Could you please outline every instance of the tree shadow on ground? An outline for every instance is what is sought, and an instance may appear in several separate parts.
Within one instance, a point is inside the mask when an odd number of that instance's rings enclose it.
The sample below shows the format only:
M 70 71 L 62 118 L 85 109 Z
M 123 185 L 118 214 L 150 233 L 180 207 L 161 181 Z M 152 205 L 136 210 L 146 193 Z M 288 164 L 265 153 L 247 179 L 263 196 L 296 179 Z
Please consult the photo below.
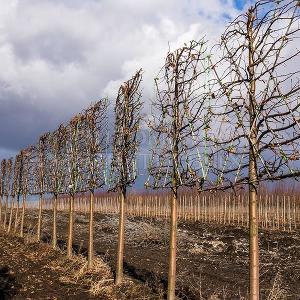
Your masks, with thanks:
M 0 266 L 0 300 L 3 300 L 10 299 L 15 295 L 16 295 L 17 290 L 16 281 L 15 277 L 11 274 L 9 268 L 6 266 Z

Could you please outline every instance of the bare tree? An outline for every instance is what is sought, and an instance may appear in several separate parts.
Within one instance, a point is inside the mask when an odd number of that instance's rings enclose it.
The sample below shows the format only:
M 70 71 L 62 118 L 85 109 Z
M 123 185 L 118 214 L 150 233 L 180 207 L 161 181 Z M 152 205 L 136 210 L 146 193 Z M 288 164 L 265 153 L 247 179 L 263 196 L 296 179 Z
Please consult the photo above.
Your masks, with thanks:
M 7 225 L 8 209 L 8 200 L 11 190 L 11 185 L 12 169 L 13 159 L 11 158 L 9 158 L 6 163 L 6 169 L 5 174 L 6 174 L 5 178 L 4 189 L 4 193 L 3 193 L 6 198 L 5 207 L 4 224 L 4 228 L 5 230 Z
M 22 150 L 23 162 L 22 173 L 21 182 L 22 204 L 22 210 L 20 228 L 20 237 L 24 237 L 24 222 L 25 216 L 26 202 L 26 198 L 29 191 L 29 184 L 31 169 L 32 166 L 31 161 L 32 153 L 34 148 L 33 146 L 29 146 L 24 150 Z
M 36 186 L 37 188 L 36 193 L 39 194 L 39 205 L 37 233 L 37 241 L 40 241 L 41 237 L 42 217 L 43 202 L 43 198 L 45 191 L 45 177 L 46 155 L 46 140 L 48 139 L 49 133 L 46 133 L 39 138 L 39 143 L 37 148 L 38 152 L 37 169 L 37 178 L 36 176 L 37 181 Z
M 0 182 L 0 198 L 1 196 L 0 202 L 1 200 L 0 207 L 0 224 L 2 221 L 2 212 L 3 202 L 5 187 L 6 169 L 6 159 L 4 159 L 1 161 L 1 165 Z
M 17 181 L 16 185 L 17 185 L 16 191 L 17 199 L 17 204 L 15 218 L 14 232 L 16 235 L 18 225 L 19 223 L 19 215 L 20 201 L 20 197 L 22 194 L 22 178 L 23 174 L 24 156 L 24 152 L 22 149 L 18 155 L 18 160 L 19 162 L 17 172 L 18 172 Z
M 178 189 L 182 186 L 201 186 L 207 175 L 207 158 L 204 154 L 205 146 L 202 142 L 205 138 L 209 120 L 205 116 L 207 109 L 205 103 L 208 97 L 207 88 L 207 73 L 210 69 L 208 56 L 206 52 L 206 42 L 203 40 L 199 42 L 193 41 L 173 52 L 168 53 L 163 67 L 155 81 L 157 98 L 152 103 L 153 112 L 149 126 L 153 137 L 152 156 L 149 168 L 149 179 L 145 186 L 156 188 L 166 188 L 172 191 L 170 202 L 171 213 L 170 220 L 169 276 L 168 274 L 168 299 L 175 299 L 176 257 L 177 211 Z
M 116 284 L 122 283 L 123 278 L 123 266 L 124 244 L 126 197 L 128 187 L 132 185 L 136 178 L 136 153 L 139 145 L 139 141 L 137 135 L 140 126 L 141 118 L 141 114 L 140 113 L 142 104 L 141 99 L 140 85 L 142 78 L 142 70 L 139 70 L 131 79 L 127 81 L 120 87 L 116 101 L 115 108 L 115 131 L 113 139 L 113 154 L 111 166 L 111 179 L 112 177 L 111 189 L 119 192 L 120 196 L 119 229 L 117 255 L 116 278 Z
M 94 243 L 94 194 L 95 190 L 104 186 L 106 182 L 105 152 L 107 145 L 107 110 L 108 102 L 106 98 L 97 102 L 85 111 L 83 124 L 84 128 L 84 144 L 85 150 L 83 154 L 84 160 L 85 175 L 84 182 L 85 189 L 89 190 L 90 194 L 89 230 L 88 255 L 88 268 L 93 267 Z
M 8 224 L 7 233 L 10 233 L 11 229 L 13 214 L 14 205 L 15 201 L 15 197 L 17 188 L 18 170 L 18 166 L 19 162 L 18 156 L 17 155 L 13 161 L 12 178 L 10 184 L 11 184 L 10 193 L 11 198 L 10 205 L 10 211 Z
M 67 151 L 66 155 L 67 161 L 67 168 L 64 170 L 67 172 L 66 176 L 67 190 L 70 196 L 69 203 L 69 224 L 68 231 L 67 252 L 67 256 L 70 257 L 72 256 L 73 230 L 74 222 L 74 204 L 75 194 L 81 191 L 82 187 L 82 174 L 83 168 L 82 164 L 83 162 L 81 154 L 82 153 L 84 137 L 83 135 L 82 124 L 84 117 L 81 113 L 72 118 L 72 119 L 67 126 Z
M 209 178 L 214 178 L 216 186 L 222 189 L 246 184 L 249 188 L 250 276 L 250 299 L 259 299 L 259 257 L 258 234 L 257 205 L 257 192 L 260 182 L 295 177 L 300 175 L 299 167 L 295 162 L 300 159 L 299 146 L 300 131 L 299 70 L 299 49 L 297 43 L 299 39 L 299 1 L 285 0 L 277 1 L 261 0 L 248 9 L 248 11 L 233 21 L 222 36 L 219 47 L 214 49 L 215 54 L 220 52 L 221 59 L 214 64 L 213 69 L 215 79 L 213 91 L 215 100 L 211 107 L 211 112 L 216 124 L 210 132 L 211 140 L 214 150 L 210 153 L 213 167 Z M 216 164 L 218 158 L 220 163 Z
M 48 155 L 47 160 L 46 173 L 48 174 L 46 182 L 47 186 L 47 190 L 54 194 L 53 205 L 53 220 L 52 241 L 52 245 L 53 249 L 57 249 L 57 209 L 58 195 L 65 193 L 66 189 L 65 190 L 66 172 L 66 148 L 67 130 L 64 125 L 60 125 L 59 128 L 49 135 L 49 137 L 47 140 L 47 146 L 48 150 L 47 155 Z

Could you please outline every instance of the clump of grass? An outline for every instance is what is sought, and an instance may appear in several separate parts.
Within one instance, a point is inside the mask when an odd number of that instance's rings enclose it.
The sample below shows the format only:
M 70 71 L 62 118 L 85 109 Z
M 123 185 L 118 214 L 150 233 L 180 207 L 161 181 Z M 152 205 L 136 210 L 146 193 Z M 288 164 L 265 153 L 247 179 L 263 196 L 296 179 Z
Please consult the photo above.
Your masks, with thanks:
M 145 284 L 133 281 L 126 277 L 123 283 L 116 286 L 114 283 L 114 278 L 112 270 L 105 261 L 99 257 L 95 257 L 92 268 L 88 269 L 87 259 L 81 255 L 73 256 L 71 259 L 61 256 L 57 259 L 51 262 L 49 266 L 51 269 L 61 273 L 60 280 L 65 283 L 85 287 L 91 295 L 97 297 L 97 299 L 103 299 L 107 300 L 122 299 L 150 300 L 154 299 L 159 300 L 159 295 L 153 296 L 149 287 Z
M 98 287 L 101 282 L 105 283 L 109 282 L 113 282 L 113 275 L 109 266 L 99 257 L 95 257 L 92 268 L 90 270 L 88 267 L 87 261 L 85 257 L 81 255 L 73 256 L 73 257 L 69 259 L 65 257 L 60 257 L 56 260 L 51 263 L 50 268 L 54 270 L 62 272 L 62 277 L 61 275 L 60 280 L 67 283 L 76 284 L 81 283 L 87 286 L 91 286 L 97 281 Z
M 272 287 L 267 298 L 267 300 L 284 300 L 288 298 L 288 294 L 286 290 L 283 287 L 283 283 L 281 274 L 278 272 L 275 277 L 273 283 Z

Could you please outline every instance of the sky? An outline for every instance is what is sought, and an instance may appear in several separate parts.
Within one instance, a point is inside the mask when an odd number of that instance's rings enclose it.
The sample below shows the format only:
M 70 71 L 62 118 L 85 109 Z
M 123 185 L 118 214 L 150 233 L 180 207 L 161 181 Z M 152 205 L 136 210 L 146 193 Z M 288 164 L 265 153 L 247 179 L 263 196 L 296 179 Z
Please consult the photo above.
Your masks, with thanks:
M 42 133 L 56 129 L 60 123 L 68 121 L 71 116 L 87 107 L 92 102 L 108 96 L 113 106 L 119 85 L 131 77 L 137 69 L 142 68 L 144 72 L 142 85 L 145 108 L 152 100 L 154 88 L 153 79 L 159 71 L 169 48 L 174 49 L 193 39 L 198 40 L 204 36 L 212 42 L 217 41 L 227 24 L 247 5 L 246 1 L 238 0 L 113 0 L 4 0 L 0 0 L 0 159 L 14 155 L 21 149 L 36 142 Z

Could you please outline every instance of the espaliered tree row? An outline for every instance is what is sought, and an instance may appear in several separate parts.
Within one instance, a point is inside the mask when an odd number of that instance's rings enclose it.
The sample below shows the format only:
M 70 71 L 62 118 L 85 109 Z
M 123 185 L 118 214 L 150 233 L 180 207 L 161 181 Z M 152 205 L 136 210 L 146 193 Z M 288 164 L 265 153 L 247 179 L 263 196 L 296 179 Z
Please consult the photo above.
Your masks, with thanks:
M 230 24 L 223 35 L 219 44 L 209 49 L 206 40 L 193 41 L 174 51 L 168 53 L 163 67 L 155 80 L 156 96 L 152 104 L 153 113 L 148 122 L 152 140 L 151 150 L 146 187 L 170 190 L 170 229 L 168 299 L 175 300 L 177 212 L 180 187 L 193 188 L 200 192 L 243 188 L 248 185 L 249 205 L 249 238 L 250 300 L 259 299 L 259 259 L 257 213 L 257 193 L 261 182 L 300 177 L 300 148 L 299 50 L 296 44 L 299 39 L 299 0 L 260 0 Z M 138 132 L 141 125 L 141 111 L 142 107 L 141 90 L 142 71 L 138 70 L 134 76 L 120 87 L 115 105 L 115 129 L 111 146 L 109 142 L 107 123 L 108 101 L 103 99 L 72 118 L 68 124 L 62 125 L 55 131 L 42 136 L 37 145 L 21 151 L 15 159 L 3 160 L 1 164 L 0 190 L 1 202 L 0 209 L 4 214 L 4 227 L 9 233 L 12 224 L 15 200 L 17 196 L 15 228 L 19 227 L 19 198 L 22 194 L 22 214 L 19 235 L 24 236 L 24 216 L 27 196 L 39 196 L 38 219 L 36 237 L 39 242 L 41 238 L 43 199 L 46 194 L 53 194 L 53 223 L 52 246 L 57 248 L 57 207 L 58 195 L 68 194 L 69 216 L 67 247 L 68 258 L 72 255 L 74 216 L 74 200 L 77 193 L 89 193 L 89 225 L 88 268 L 93 266 L 93 238 L 94 196 L 95 190 L 116 191 L 119 195 L 119 230 L 117 247 L 116 284 L 121 283 L 123 276 L 123 266 L 126 207 L 128 190 L 135 182 L 138 172 L 136 161 L 139 144 Z M 112 159 L 108 157 L 107 150 L 112 147 Z M 9 215 L 9 196 L 11 198 Z
M 68 124 L 59 126 L 57 130 L 42 135 L 39 139 L 37 144 L 21 151 L 14 159 L 2 160 L 1 165 L 1 217 L 4 210 L 4 218 L 3 223 L 8 233 L 11 232 L 16 200 L 17 199 L 15 218 L 15 232 L 20 227 L 20 236 L 24 237 L 24 222 L 26 203 L 29 194 L 30 198 L 38 197 L 38 215 L 36 227 L 36 240 L 40 241 L 42 237 L 42 219 L 43 201 L 46 195 L 53 194 L 53 216 L 52 247 L 57 249 L 57 206 L 58 196 L 64 194 L 69 196 L 69 220 L 67 236 L 67 256 L 71 257 L 72 253 L 74 218 L 74 200 L 77 193 L 90 193 L 89 237 L 88 250 L 88 267 L 91 268 L 93 264 L 93 239 L 94 191 L 106 186 L 108 190 L 118 191 L 123 196 L 123 210 L 120 214 L 120 227 L 118 252 L 116 281 L 121 282 L 123 276 L 124 226 L 126 190 L 134 181 L 137 175 L 135 158 L 139 142 L 137 136 L 141 120 L 140 111 L 142 105 L 141 100 L 140 85 L 143 71 L 139 70 L 134 76 L 120 87 L 116 102 L 116 128 L 113 144 L 113 156 L 111 164 L 111 172 L 114 177 L 113 181 L 108 182 L 107 178 L 108 170 L 108 157 L 107 153 L 108 141 L 107 115 L 108 103 L 107 99 L 100 100 L 81 113 L 72 118 Z M 22 209 L 21 222 L 19 222 L 19 199 L 22 194 Z M 6 203 L 3 208 L 4 198 Z

